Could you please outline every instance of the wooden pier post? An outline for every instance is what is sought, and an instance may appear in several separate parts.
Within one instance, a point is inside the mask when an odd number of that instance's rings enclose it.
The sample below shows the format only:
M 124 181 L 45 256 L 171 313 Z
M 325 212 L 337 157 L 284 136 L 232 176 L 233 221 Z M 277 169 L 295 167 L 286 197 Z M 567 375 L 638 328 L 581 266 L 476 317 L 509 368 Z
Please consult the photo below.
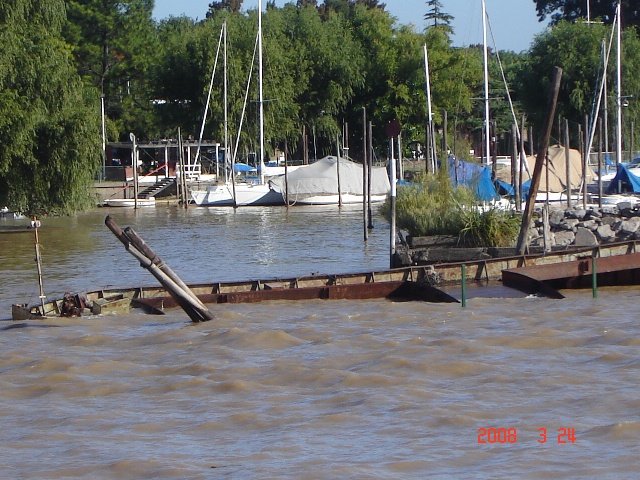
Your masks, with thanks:
M 532 176 L 530 190 L 522 220 L 517 247 L 518 254 L 523 255 L 527 247 L 527 236 L 535 204 L 535 200 L 538 190 L 542 168 L 546 158 L 555 112 L 562 74 L 562 69 L 559 67 L 554 67 L 548 101 L 547 110 L 547 114 L 543 131 L 543 136 L 537 153 L 536 162 Z

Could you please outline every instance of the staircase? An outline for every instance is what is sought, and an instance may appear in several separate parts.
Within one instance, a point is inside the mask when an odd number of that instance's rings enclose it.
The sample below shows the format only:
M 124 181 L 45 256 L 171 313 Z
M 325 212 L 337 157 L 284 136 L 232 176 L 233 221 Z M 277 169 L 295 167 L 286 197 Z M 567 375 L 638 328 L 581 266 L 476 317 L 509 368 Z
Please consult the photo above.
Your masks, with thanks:
M 173 178 L 165 178 L 146 188 L 138 193 L 138 199 L 147 199 L 153 197 L 161 196 L 160 194 L 171 188 L 175 183 L 176 180 Z

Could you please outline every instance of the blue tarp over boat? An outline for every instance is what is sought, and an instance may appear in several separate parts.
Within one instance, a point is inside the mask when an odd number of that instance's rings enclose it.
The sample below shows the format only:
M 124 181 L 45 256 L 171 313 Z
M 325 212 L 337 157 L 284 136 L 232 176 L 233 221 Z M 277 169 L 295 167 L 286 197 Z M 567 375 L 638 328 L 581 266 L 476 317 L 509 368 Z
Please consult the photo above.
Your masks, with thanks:
M 258 170 L 254 167 L 243 163 L 235 163 L 234 166 L 234 171 L 237 172 L 255 172 Z
M 489 168 L 481 165 L 461 160 L 457 160 L 457 167 L 456 164 L 456 159 L 450 157 L 447 160 L 449 175 L 454 186 L 457 185 L 465 185 L 475 190 L 478 199 L 482 201 L 488 201 L 497 200 L 500 198 L 492 181 L 491 176 L 491 172 Z
M 610 182 L 608 188 L 607 186 L 606 194 L 618 193 L 618 187 L 621 183 L 623 192 L 627 192 L 640 193 L 640 178 L 629 171 L 626 165 L 620 164 L 619 168 L 615 177 Z

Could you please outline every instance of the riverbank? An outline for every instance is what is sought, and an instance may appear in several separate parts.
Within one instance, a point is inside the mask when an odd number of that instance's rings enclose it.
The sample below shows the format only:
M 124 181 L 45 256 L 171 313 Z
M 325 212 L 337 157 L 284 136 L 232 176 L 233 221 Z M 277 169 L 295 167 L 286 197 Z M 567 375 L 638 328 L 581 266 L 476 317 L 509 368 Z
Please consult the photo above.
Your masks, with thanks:
M 637 204 L 629 202 L 620 202 L 620 204 L 602 207 L 592 206 L 587 208 L 575 207 L 571 208 L 551 207 L 546 225 L 539 210 L 537 217 L 533 220 L 528 233 L 528 253 L 541 253 L 545 251 L 561 251 L 571 247 L 597 247 L 604 244 L 640 240 L 640 209 Z M 517 254 L 515 247 L 487 247 L 467 248 L 459 246 L 457 236 L 418 237 L 406 236 L 398 247 L 393 266 L 425 265 L 444 262 L 460 262 L 513 256 Z

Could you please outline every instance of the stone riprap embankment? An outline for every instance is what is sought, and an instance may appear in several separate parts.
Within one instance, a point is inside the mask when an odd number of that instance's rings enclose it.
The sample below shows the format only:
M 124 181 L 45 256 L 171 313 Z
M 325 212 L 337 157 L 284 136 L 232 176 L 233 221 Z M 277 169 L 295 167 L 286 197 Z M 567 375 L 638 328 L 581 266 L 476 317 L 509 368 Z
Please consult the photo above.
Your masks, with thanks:
M 580 246 L 596 246 L 600 244 L 621 241 L 640 239 L 640 210 L 629 202 L 624 202 L 614 206 L 602 209 L 595 207 L 590 208 L 552 209 L 549 213 L 549 233 L 547 239 L 547 245 L 553 247 Z M 544 221 L 540 218 L 536 218 L 529 232 L 530 246 L 545 246 L 545 234 Z

